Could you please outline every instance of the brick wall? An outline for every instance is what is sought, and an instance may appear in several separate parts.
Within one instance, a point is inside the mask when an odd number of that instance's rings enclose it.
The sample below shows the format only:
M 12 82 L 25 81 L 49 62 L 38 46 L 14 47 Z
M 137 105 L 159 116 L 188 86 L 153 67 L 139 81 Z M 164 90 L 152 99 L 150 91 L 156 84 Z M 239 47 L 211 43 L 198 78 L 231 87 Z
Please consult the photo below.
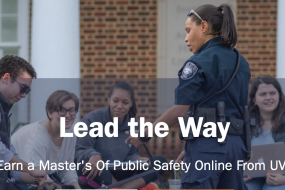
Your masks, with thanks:
M 157 33 L 157 0 L 81 0 L 80 5 L 81 17 L 80 15 L 81 49 L 81 78 L 88 78 L 156 78 L 157 74 L 156 56 L 157 42 L 156 31 Z
M 277 25 L 276 21 L 277 13 L 277 0 L 237 0 L 237 18 L 238 40 L 238 48 L 243 56 L 248 60 L 251 69 L 252 77 L 256 77 L 261 74 L 269 74 L 275 77 L 276 75 L 276 31 Z

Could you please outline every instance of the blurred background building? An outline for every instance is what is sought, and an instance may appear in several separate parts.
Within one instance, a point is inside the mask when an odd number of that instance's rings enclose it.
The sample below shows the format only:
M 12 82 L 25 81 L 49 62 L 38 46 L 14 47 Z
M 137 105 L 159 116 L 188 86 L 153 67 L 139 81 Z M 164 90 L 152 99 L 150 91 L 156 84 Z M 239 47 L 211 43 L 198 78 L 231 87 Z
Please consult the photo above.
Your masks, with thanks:
M 280 10 L 285 9 L 285 1 L 281 0 L 217 0 L 213 1 L 205 0 L 0 0 L 0 57 L 9 54 L 17 55 L 30 61 L 37 71 L 39 79 L 34 80 L 31 95 L 18 103 L 13 107 L 12 126 L 14 127 L 23 123 L 28 123 L 45 118 L 45 102 L 48 96 L 56 89 L 64 89 L 72 91 L 81 97 L 81 107 L 78 121 L 89 112 L 107 105 L 107 92 L 114 83 L 119 80 L 128 80 L 135 89 L 138 108 L 138 117 L 143 116 L 148 121 L 153 121 L 169 107 L 174 104 L 174 89 L 177 84 L 177 73 L 184 63 L 192 54 L 184 42 L 185 34 L 184 25 L 187 13 L 200 5 L 208 3 L 218 5 L 225 3 L 231 4 L 235 12 L 238 35 L 238 42 L 237 47 L 243 56 L 248 60 L 253 77 L 263 74 L 268 74 L 281 78 L 285 76 L 285 53 L 282 46 L 285 42 L 285 36 L 280 33 L 285 30 L 285 12 Z M 173 128 L 167 138 L 155 138 L 149 142 L 149 146 L 154 154 L 166 156 L 168 160 L 176 158 L 183 146 L 178 137 L 177 129 Z

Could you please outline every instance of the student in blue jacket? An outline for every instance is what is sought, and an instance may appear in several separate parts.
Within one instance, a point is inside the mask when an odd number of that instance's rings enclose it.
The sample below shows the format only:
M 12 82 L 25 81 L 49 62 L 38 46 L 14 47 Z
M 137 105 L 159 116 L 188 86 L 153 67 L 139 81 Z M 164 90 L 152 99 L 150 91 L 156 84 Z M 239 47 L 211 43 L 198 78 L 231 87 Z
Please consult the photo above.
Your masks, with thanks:
M 98 170 L 97 166 L 97 162 L 101 160 L 105 163 L 109 159 L 111 164 L 115 159 L 123 162 L 128 161 L 145 160 L 148 158 L 139 156 L 138 150 L 134 145 L 125 142 L 129 135 L 125 133 L 130 130 L 128 123 L 130 119 L 136 117 L 137 110 L 135 101 L 133 88 L 127 82 L 119 82 L 112 87 L 108 95 L 108 106 L 102 109 L 91 111 L 82 121 L 89 127 L 92 122 L 101 122 L 103 125 L 109 122 L 113 122 L 114 117 L 118 117 L 118 137 L 108 138 L 105 134 L 101 137 L 94 138 L 88 135 L 82 138 L 77 138 L 75 157 L 75 162 L 80 162 L 84 159 L 85 163 L 90 162 L 93 169 L 89 171 L 87 167 L 85 167 L 81 170 L 78 171 L 79 179 L 90 184 L 86 186 L 81 185 L 82 188 L 99 187 L 103 183 L 106 185 L 112 184 L 118 181 L 125 179 L 134 175 L 136 171 L 124 171 Z M 122 185 L 120 188 L 137 189 L 141 188 L 145 186 L 148 190 L 157 188 L 157 186 L 151 183 L 157 179 L 155 172 L 138 179 Z M 164 158 L 160 157 L 154 157 L 154 160 L 159 160 L 161 163 L 166 162 Z M 92 128 L 88 127 L 90 131 Z

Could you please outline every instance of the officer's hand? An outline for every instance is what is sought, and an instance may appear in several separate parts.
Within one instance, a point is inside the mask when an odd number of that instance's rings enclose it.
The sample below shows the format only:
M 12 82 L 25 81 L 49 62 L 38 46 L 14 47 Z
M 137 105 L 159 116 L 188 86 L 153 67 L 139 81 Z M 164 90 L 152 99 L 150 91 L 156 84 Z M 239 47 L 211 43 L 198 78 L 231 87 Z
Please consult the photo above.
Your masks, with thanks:
M 285 176 L 284 176 L 280 174 L 267 173 L 266 176 L 266 181 L 268 185 L 272 185 L 274 186 L 278 185 L 285 184 Z
M 137 137 L 133 137 L 129 136 L 126 140 L 127 143 L 131 143 L 132 144 L 137 148 L 143 146 L 144 142 L 140 141 L 141 140 Z M 128 135 L 130 135 L 130 132 L 128 131 L 124 132 Z M 136 132 L 137 135 L 139 131 L 138 130 L 134 131 Z
M 40 167 L 35 167 L 34 170 L 30 170 L 29 173 L 30 175 L 36 178 L 44 178 L 46 175 L 46 171 L 44 170 L 40 170 Z
M 100 176 L 103 170 L 99 170 L 97 167 L 97 162 L 101 160 L 101 155 L 95 155 L 91 156 L 88 162 L 89 163 L 91 164 L 91 168 L 93 168 L 91 170 L 87 170 L 88 167 L 85 164 L 85 166 L 82 170 L 83 175 L 85 175 L 89 172 L 88 176 L 85 178 L 92 180 L 97 176 L 97 174 Z M 98 165 L 98 167 L 102 168 L 103 166 L 102 162 L 101 161 Z
M 246 175 L 246 176 L 243 177 L 244 182 L 247 182 L 251 180 L 252 178 L 251 177 Z
M 175 162 L 177 163 L 181 163 L 184 159 L 185 153 L 184 149 L 179 155 Z

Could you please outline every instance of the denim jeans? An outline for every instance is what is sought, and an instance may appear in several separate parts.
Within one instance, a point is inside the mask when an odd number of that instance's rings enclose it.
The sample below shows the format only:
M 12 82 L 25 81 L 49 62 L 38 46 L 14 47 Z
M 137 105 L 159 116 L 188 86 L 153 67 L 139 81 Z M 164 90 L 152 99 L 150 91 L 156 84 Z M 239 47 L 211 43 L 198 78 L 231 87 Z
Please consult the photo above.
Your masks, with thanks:
M 285 188 L 285 183 L 284 185 L 272 186 L 267 184 L 266 182 L 266 178 L 254 178 L 250 180 L 251 181 L 246 182 L 246 184 L 248 188 L 248 190 L 284 190 Z

